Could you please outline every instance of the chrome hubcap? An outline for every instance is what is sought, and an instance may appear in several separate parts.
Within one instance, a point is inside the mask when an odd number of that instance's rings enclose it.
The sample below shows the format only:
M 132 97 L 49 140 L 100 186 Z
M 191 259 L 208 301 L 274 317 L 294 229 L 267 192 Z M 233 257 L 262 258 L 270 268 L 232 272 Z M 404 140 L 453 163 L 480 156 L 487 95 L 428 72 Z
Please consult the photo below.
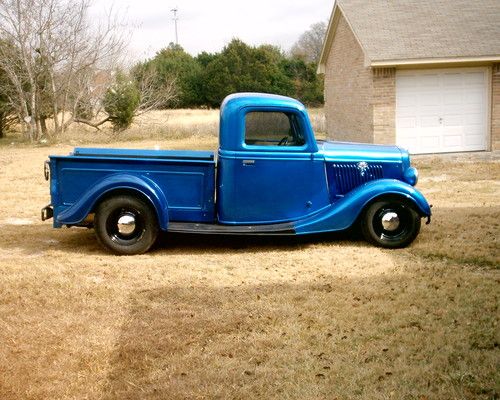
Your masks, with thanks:
M 117 223 L 118 232 L 123 235 L 130 235 L 134 232 L 136 227 L 136 222 L 135 217 L 132 213 L 128 213 L 120 216 Z
M 400 224 L 400 220 L 398 214 L 392 211 L 388 212 L 386 212 L 382 217 L 382 225 L 384 230 L 387 231 L 393 231 L 397 230 Z

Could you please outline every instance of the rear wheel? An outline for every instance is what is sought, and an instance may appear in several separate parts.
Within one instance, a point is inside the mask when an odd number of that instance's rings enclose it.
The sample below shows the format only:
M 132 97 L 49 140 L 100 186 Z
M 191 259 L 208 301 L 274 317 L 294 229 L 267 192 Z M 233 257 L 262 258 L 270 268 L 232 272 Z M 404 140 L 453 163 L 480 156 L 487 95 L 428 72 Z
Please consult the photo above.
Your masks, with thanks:
M 159 229 L 156 214 L 149 204 L 139 198 L 131 196 L 116 196 L 105 200 L 99 205 L 96 211 L 95 222 L 94 226 L 97 238 L 101 245 L 118 254 L 129 255 L 145 253 L 154 243 L 157 237 Z
M 361 224 L 361 230 L 366 240 L 372 243 L 385 248 L 399 248 L 407 246 L 415 239 L 419 232 L 421 224 L 421 218 L 412 204 L 399 199 L 377 201 L 369 206 L 364 213 Z

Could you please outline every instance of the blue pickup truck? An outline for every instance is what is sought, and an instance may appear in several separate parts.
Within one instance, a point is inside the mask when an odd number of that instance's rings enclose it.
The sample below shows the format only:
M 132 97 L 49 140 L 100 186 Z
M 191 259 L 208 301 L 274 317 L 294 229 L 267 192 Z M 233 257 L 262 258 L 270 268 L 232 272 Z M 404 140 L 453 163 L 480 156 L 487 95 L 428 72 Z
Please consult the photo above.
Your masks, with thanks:
M 53 227 L 72 226 L 94 227 L 99 243 L 117 254 L 137 254 L 146 252 L 155 241 L 160 231 L 184 233 L 256 235 L 299 235 L 344 230 L 358 223 L 365 238 L 376 245 L 388 248 L 405 247 L 418 236 L 423 216 L 430 222 L 431 208 L 421 193 L 414 188 L 418 179 L 417 169 L 411 167 L 408 151 L 395 146 L 389 146 L 320 141 L 316 140 L 305 108 L 299 101 L 283 96 L 253 93 L 239 93 L 227 97 L 220 107 L 220 145 L 217 155 L 208 151 L 133 150 L 102 148 L 76 148 L 67 156 L 51 156 L 45 165 L 45 178 L 50 181 L 51 204 L 42 209 L 42 220 L 53 218 Z

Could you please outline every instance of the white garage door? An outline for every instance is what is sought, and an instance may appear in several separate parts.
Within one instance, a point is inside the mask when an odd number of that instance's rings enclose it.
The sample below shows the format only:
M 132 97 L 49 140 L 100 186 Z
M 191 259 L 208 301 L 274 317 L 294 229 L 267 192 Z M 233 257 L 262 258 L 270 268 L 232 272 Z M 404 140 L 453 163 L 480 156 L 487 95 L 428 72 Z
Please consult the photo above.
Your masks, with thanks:
M 486 68 L 468 68 L 464 69 L 398 71 L 396 77 L 396 136 L 397 144 L 410 150 L 411 153 L 428 153 L 487 150 L 488 106 L 488 76 Z

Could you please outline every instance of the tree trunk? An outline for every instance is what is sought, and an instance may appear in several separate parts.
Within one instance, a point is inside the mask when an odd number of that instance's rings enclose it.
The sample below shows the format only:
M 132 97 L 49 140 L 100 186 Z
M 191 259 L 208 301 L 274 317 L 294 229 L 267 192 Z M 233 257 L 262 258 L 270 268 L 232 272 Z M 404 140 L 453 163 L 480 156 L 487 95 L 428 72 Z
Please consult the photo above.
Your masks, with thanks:
M 37 135 L 37 126 L 36 122 L 32 116 L 32 119 L 29 125 L 29 138 L 30 142 L 35 142 Z
M 40 121 L 41 132 L 44 137 L 48 137 L 48 131 L 46 123 L 46 118 L 41 116 Z
M 22 112 L 20 116 L 20 120 L 22 128 L 23 137 L 28 140 L 32 141 L 32 132 L 31 119 L 26 102 L 24 101 L 21 102 Z
M 30 124 L 30 141 L 33 142 L 38 140 L 39 132 L 39 122 L 36 115 L 37 106 L 36 97 L 36 83 L 31 78 L 30 108 L 31 113 Z

